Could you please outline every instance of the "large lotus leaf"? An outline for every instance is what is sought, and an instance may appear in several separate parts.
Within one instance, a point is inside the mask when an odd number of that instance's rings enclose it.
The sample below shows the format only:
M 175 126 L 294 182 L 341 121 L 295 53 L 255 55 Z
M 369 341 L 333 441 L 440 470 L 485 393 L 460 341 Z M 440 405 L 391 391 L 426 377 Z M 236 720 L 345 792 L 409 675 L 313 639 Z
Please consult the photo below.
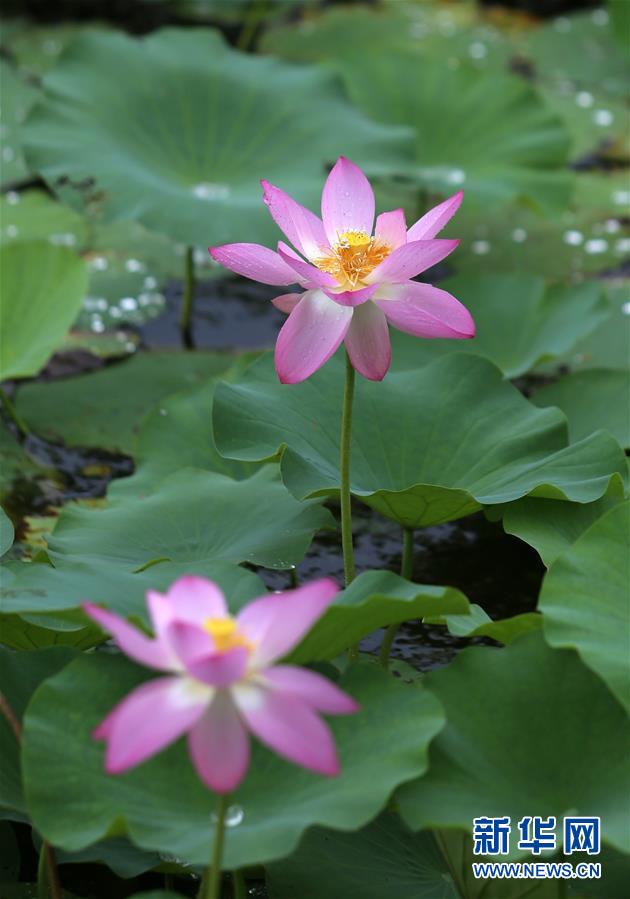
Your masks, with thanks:
M 137 570 L 156 560 L 193 563 L 212 561 L 247 562 L 273 568 L 288 568 L 300 561 L 317 529 L 334 527 L 334 519 L 317 501 L 302 503 L 295 500 L 279 480 L 275 466 L 266 466 L 247 480 L 235 481 L 226 476 L 198 469 L 183 469 L 165 479 L 152 493 L 141 501 L 132 496 L 110 500 L 105 508 L 67 507 L 49 541 L 48 553 L 55 565 L 68 559 L 87 562 L 107 562 L 128 571 Z
M 587 503 L 601 497 L 610 487 L 618 490 L 628 471 L 621 447 L 607 434 L 600 433 L 567 447 L 566 419 L 558 409 L 537 410 L 484 358 L 458 353 L 440 358 L 417 370 L 390 374 L 381 384 L 358 379 L 352 437 L 351 490 L 359 498 L 383 514 L 409 527 L 434 524 L 467 515 L 483 506 L 509 502 L 528 494 Z M 214 430 L 218 451 L 231 458 L 253 461 L 271 457 L 284 447 L 281 463 L 282 478 L 295 497 L 332 495 L 338 491 L 339 425 L 343 384 L 342 367 L 335 359 L 302 385 L 279 385 L 269 355 L 254 363 L 239 382 L 219 385 L 214 398 Z
M 0 381 L 11 378 L 32 376 L 38 373 L 70 327 L 81 305 L 87 283 L 87 271 L 82 261 L 67 248 L 54 246 L 44 241 L 33 241 L 0 247 L 0 266 L 3 272 L 2 279 L 3 300 L 0 315 Z
M 563 815 L 601 815 L 603 839 L 626 853 L 630 847 L 630 823 L 628 819 L 626 798 L 630 783 L 628 749 L 630 722 L 624 711 L 597 676 L 572 651 L 551 649 L 539 634 L 529 634 L 502 650 L 476 647 L 464 650 L 450 665 L 426 676 L 425 683 L 446 708 L 447 725 L 431 746 L 429 770 L 425 776 L 402 787 L 397 794 L 402 816 L 414 830 L 433 827 L 472 830 L 473 817 L 510 815 L 513 823 L 527 815 L 556 816 L 561 829 Z M 515 855 L 516 841 L 513 837 L 510 850 Z
M 371 570 L 360 574 L 348 588 L 338 594 L 334 602 L 301 643 L 291 654 L 291 661 L 300 662 L 331 659 L 363 637 L 381 627 L 411 619 L 455 614 L 464 615 L 469 611 L 469 604 L 465 596 L 456 588 L 414 584 L 391 572 Z
M 553 646 L 576 648 L 586 664 L 599 674 L 622 704 L 630 711 L 630 607 L 628 591 L 628 547 L 630 540 L 630 502 L 624 502 L 607 511 L 578 538 L 572 546 L 553 563 L 544 579 L 538 606 L 543 613 L 545 636 Z
M 75 657 L 76 653 L 72 649 L 58 647 L 37 652 L 16 653 L 0 647 L 0 684 L 2 693 L 19 722 L 21 722 L 27 704 L 36 687 L 46 678 L 56 673 Z M 3 810 L 24 814 L 26 810 L 22 790 L 19 747 L 14 733 L 4 715 L 0 714 L 0 756 L 2 760 L 0 767 L 0 815 Z
M 40 92 L 17 73 L 14 67 L 0 58 L 0 101 L 2 108 L 2 150 L 0 155 L 2 174 L 1 178 L 3 186 L 23 181 L 30 173 L 24 159 L 22 144 L 22 133 L 23 123 L 29 110 L 38 97 Z
M 116 480 L 109 488 L 109 498 L 127 495 L 143 496 L 170 473 L 182 467 L 191 467 L 207 469 L 238 479 L 249 477 L 259 467 L 254 463 L 245 463 L 227 459 L 219 454 L 214 443 L 211 414 L 215 388 L 219 378 L 212 378 L 192 389 L 169 396 L 147 414 L 140 423 L 133 447 L 136 470 L 132 477 Z M 231 370 L 223 376 L 229 378 L 233 375 Z M 233 371 L 238 372 L 238 362 Z
M 104 215 L 111 219 L 131 217 L 184 243 L 199 245 L 237 241 L 277 239 L 277 230 L 261 200 L 260 178 L 276 181 L 309 205 L 318 204 L 325 167 L 343 152 L 360 162 L 390 171 L 407 156 L 407 130 L 385 128 L 370 122 L 344 100 L 333 74 L 234 52 L 215 31 L 165 29 L 139 41 L 121 34 L 92 32 L 79 36 L 55 68 L 43 78 L 48 97 L 33 112 L 26 127 L 28 161 L 54 186 L 59 179 L 69 175 L 73 182 L 94 176 Z
M 459 637 L 487 637 L 507 645 L 524 634 L 542 627 L 542 616 L 534 612 L 523 613 L 504 619 L 493 620 L 478 604 L 471 604 L 466 614 L 449 614 L 435 618 L 427 619 L 427 623 L 445 624 L 452 635 Z
M 132 452 L 140 418 L 164 398 L 185 388 L 199 385 L 228 368 L 235 361 L 232 355 L 224 353 L 166 351 L 139 354 L 119 363 L 91 373 L 47 383 L 25 384 L 18 393 L 17 406 L 19 413 L 31 428 L 39 434 L 54 440 L 62 439 L 68 444 L 103 447 L 124 452 Z M 176 470 L 182 465 L 174 464 L 170 471 Z
M 97 559 L 84 560 L 55 557 L 56 567 L 43 563 L 10 562 L 3 567 L 3 582 L 0 591 L 0 612 L 6 616 L 36 616 L 40 626 L 54 630 L 59 628 L 61 614 L 76 609 L 87 600 L 103 605 L 125 617 L 131 617 L 148 627 L 148 622 L 145 597 L 148 590 L 166 591 L 177 578 L 185 574 L 198 574 L 217 582 L 228 599 L 232 611 L 237 611 L 241 605 L 255 597 L 265 593 L 264 585 L 254 573 L 237 565 L 221 562 L 161 562 L 141 572 L 131 572 Z M 65 617 L 66 627 L 78 629 L 85 626 L 86 618 L 76 612 Z M 69 512 L 67 506 L 61 518 Z
M 30 190 L 23 193 L 12 192 L 0 197 L 0 244 L 15 241 L 48 239 L 51 243 L 69 246 L 82 245 L 87 237 L 87 223 L 76 211 L 53 200 L 46 194 L 38 190 Z
M 630 344 L 630 307 L 627 284 L 609 289 L 613 308 L 611 315 L 588 336 L 579 342 L 572 352 L 565 360 L 572 368 L 579 369 L 601 368 L 626 369 L 630 366 L 630 357 L 628 351 Z
M 532 60 L 537 70 L 546 80 L 554 79 L 572 83 L 583 88 L 595 87 L 613 96 L 624 96 L 627 91 L 630 68 L 628 56 L 616 42 L 611 31 L 609 20 L 605 10 L 596 10 L 591 12 L 559 17 L 541 28 L 533 29 L 525 33 L 524 51 Z
M 529 198 L 546 211 L 556 213 L 564 209 L 569 199 L 573 177 L 566 168 L 569 141 L 568 132 L 559 118 L 545 105 L 532 88 L 516 77 L 479 71 L 465 64 L 453 69 L 444 64 L 444 58 L 421 57 L 412 50 L 374 55 L 354 53 L 333 64 L 342 75 L 351 98 L 361 110 L 375 120 L 392 125 L 413 125 L 416 131 L 415 163 L 403 171 L 413 182 L 440 194 L 452 193 L 459 187 L 465 187 L 468 202 L 485 207 L 521 197 Z
M 383 899 L 388 896 L 397 899 L 459 899 L 460 895 L 455 886 L 447 864 L 432 833 L 411 833 L 396 814 L 384 813 L 362 830 L 346 833 L 332 833 L 322 828 L 312 828 L 303 838 L 296 852 L 288 858 L 269 866 L 267 870 L 267 886 L 272 899 L 347 899 L 356 896 L 365 899 Z
M 570 439 L 574 441 L 578 441 L 600 429 L 604 429 L 611 433 L 624 448 L 630 448 L 630 409 L 628 402 L 630 383 L 630 372 L 612 369 L 591 369 L 568 374 L 558 381 L 536 391 L 531 400 L 539 407 L 559 406 L 568 418 Z
M 167 852 L 190 863 L 206 863 L 212 838 L 212 815 L 216 802 L 214 795 L 201 785 L 192 767 L 182 741 L 136 769 L 117 778 L 106 775 L 103 769 L 103 749 L 90 738 L 93 728 L 106 713 L 147 675 L 122 657 L 100 654 L 82 657 L 60 677 L 48 680 L 31 702 L 25 721 L 23 759 L 28 806 L 36 828 L 55 845 L 68 850 L 79 849 L 109 835 L 127 833 L 138 846 Z M 360 702 L 360 713 L 330 720 L 343 767 L 340 777 L 331 780 L 294 767 L 256 744 L 248 776 L 230 800 L 234 806 L 231 817 L 238 822 L 226 831 L 225 865 L 228 869 L 282 857 L 292 852 L 304 830 L 315 824 L 346 830 L 363 826 L 381 809 L 394 787 L 426 770 L 427 745 L 444 724 L 439 703 L 426 691 L 391 678 L 371 663 L 351 666 L 339 684 Z
M 627 126 L 628 120 L 627 108 L 623 99 L 612 98 L 591 85 L 588 91 L 576 89 L 568 90 L 566 81 L 547 87 L 539 86 L 538 89 L 547 104 L 564 122 L 571 135 L 572 141 L 571 157 L 578 160 L 593 153 L 616 160 L 617 162 L 630 161 L 630 137 Z
M 476 326 L 476 337 L 469 341 L 439 340 L 420 341 L 409 335 L 393 332 L 393 365 L 396 370 L 416 368 L 425 361 L 447 353 L 475 352 L 488 358 L 501 369 L 506 377 L 512 378 L 526 373 L 545 360 L 555 359 L 565 354 L 581 339 L 609 316 L 610 306 L 602 289 L 594 282 L 568 287 L 557 285 L 547 287 L 544 280 L 533 275 L 460 275 L 441 283 L 442 287 L 456 296 L 472 313 Z
M 477 272 L 536 273 L 553 279 L 566 280 L 569 271 L 576 281 L 591 272 L 599 272 L 619 266 L 628 254 L 630 231 L 623 215 L 627 204 L 627 180 L 625 172 L 582 174 L 576 179 L 575 194 L 571 206 L 552 218 L 545 217 L 524 203 L 517 202 L 495 209 L 484 210 L 483 217 L 476 208 L 465 202 L 445 231 L 444 236 L 461 238 L 461 243 L 453 260 L 462 271 Z M 409 221 L 417 216 L 419 209 L 408 209 Z
M 544 500 L 528 497 L 506 506 L 503 515 L 503 526 L 505 531 L 518 537 L 535 548 L 548 568 L 559 556 L 573 544 L 578 537 L 606 511 L 622 501 L 621 496 L 605 496 L 593 503 L 581 504 L 555 500 Z

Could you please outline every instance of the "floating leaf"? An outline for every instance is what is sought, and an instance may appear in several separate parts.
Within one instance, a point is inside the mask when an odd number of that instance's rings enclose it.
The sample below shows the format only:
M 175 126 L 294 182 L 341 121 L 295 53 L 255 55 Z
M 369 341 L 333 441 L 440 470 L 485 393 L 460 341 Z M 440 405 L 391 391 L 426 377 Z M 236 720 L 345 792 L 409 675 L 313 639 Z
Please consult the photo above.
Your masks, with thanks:
M 26 705 L 37 686 L 48 677 L 56 673 L 77 655 L 73 650 L 66 648 L 53 648 L 38 652 L 16 653 L 0 647 L 0 682 L 3 694 L 18 722 L 21 722 Z M 0 768 L 0 814 L 4 811 L 25 816 L 26 812 L 22 791 L 19 749 L 15 734 L 4 716 L 0 714 L 0 752 L 3 762 Z
M 336 833 L 319 828 L 310 829 L 293 855 L 279 863 L 270 865 L 267 870 L 267 885 L 273 899 L 347 899 L 352 896 L 359 896 L 363 899 L 382 899 L 386 896 L 402 899 L 457 899 L 460 895 L 454 884 L 446 862 L 433 835 L 427 832 L 417 834 L 410 832 L 397 815 L 385 813 L 361 830 L 348 833 Z
M 547 286 L 542 278 L 531 275 L 474 275 L 466 274 L 441 282 L 441 286 L 457 297 L 471 311 L 476 325 L 476 337 L 469 341 L 439 340 L 420 341 L 409 335 L 394 332 L 392 357 L 395 370 L 416 368 L 425 361 L 447 353 L 475 352 L 488 358 L 501 369 L 506 377 L 513 378 L 528 372 L 544 361 L 562 357 L 582 338 L 608 317 L 611 309 L 602 290 L 595 281 L 569 287 L 560 285 Z
M 526 495 L 585 502 L 596 500 L 610 488 L 619 490 L 627 475 L 626 459 L 617 443 L 604 432 L 567 447 L 566 421 L 558 409 L 537 410 L 485 359 L 464 354 L 441 357 L 418 370 L 389 374 L 381 384 L 359 379 L 355 399 L 351 472 L 351 492 L 377 511 L 412 528 L 460 518 L 484 506 L 510 502 Z M 273 457 L 284 446 L 281 465 L 283 481 L 296 497 L 334 495 L 338 492 L 339 422 L 343 382 L 341 365 L 332 361 L 306 382 L 298 385 L 279 385 L 269 355 L 254 363 L 237 383 L 219 385 L 215 394 L 214 429 L 218 451 L 232 459 L 259 460 Z
M 42 191 L 36 190 L 29 190 L 22 193 L 10 192 L 0 198 L 0 214 L 2 225 L 0 232 L 0 243 L 9 243 L 13 241 L 48 240 L 54 244 L 73 247 L 82 245 L 87 237 L 87 226 L 85 220 L 74 210 L 55 201 Z
M 140 570 L 156 560 L 193 563 L 215 561 L 246 562 L 285 570 L 300 561 L 317 529 L 334 527 L 334 518 L 316 501 L 301 503 L 296 501 L 279 481 L 276 467 L 266 466 L 247 480 L 235 481 L 223 475 L 197 469 L 183 469 L 163 480 L 153 492 L 139 503 L 134 497 L 113 499 L 104 508 L 66 507 L 50 540 L 48 553 L 55 565 L 68 559 L 90 563 L 107 562 L 126 571 Z
M 595 674 L 585 667 L 576 653 L 548 648 L 539 634 L 527 635 L 504 649 L 472 648 L 464 650 L 450 665 L 426 676 L 425 683 L 446 708 L 447 724 L 431 746 L 429 770 L 425 776 L 402 787 L 397 794 L 403 819 L 414 829 L 435 827 L 456 828 L 471 832 L 473 817 L 509 815 L 514 822 L 527 815 L 556 816 L 561 829 L 563 815 L 600 815 L 604 840 L 625 852 L 630 848 L 630 830 L 625 799 L 630 785 L 627 751 L 630 723 L 624 711 Z M 516 845 L 513 839 L 510 854 L 515 855 Z
M 217 798 L 198 782 L 182 741 L 136 769 L 116 778 L 104 774 L 102 747 L 91 739 L 92 729 L 115 704 L 142 679 L 145 673 L 122 657 L 98 654 L 81 658 L 59 677 L 46 681 L 31 703 L 26 718 L 23 746 L 23 761 L 29 810 L 38 830 L 57 846 L 67 850 L 79 849 L 109 835 L 127 833 L 137 846 L 167 852 L 194 864 L 206 864 L 214 828 L 211 820 Z M 290 765 L 257 744 L 247 778 L 231 798 L 235 823 L 227 829 L 224 864 L 227 869 L 271 860 L 291 853 L 305 829 L 316 824 L 350 831 L 367 823 L 383 807 L 393 787 L 418 775 L 426 769 L 427 745 L 444 724 L 439 704 L 428 692 L 396 681 L 371 664 L 352 665 L 339 684 L 358 700 L 362 710 L 358 714 L 330 720 L 340 756 L 342 772 L 338 778 L 328 779 Z
M 261 200 L 260 178 L 277 182 L 308 205 L 318 203 L 325 169 L 343 151 L 363 164 L 375 164 L 391 172 L 407 148 L 407 130 L 385 128 L 368 121 L 342 98 L 336 78 L 330 73 L 236 52 L 227 46 L 216 31 L 166 29 L 137 40 L 122 34 L 93 31 L 77 37 L 56 67 L 44 77 L 47 98 L 33 111 L 26 129 L 28 160 L 53 187 L 67 175 L 75 183 L 91 177 L 96 178 L 96 199 L 107 219 L 133 218 L 186 244 L 203 245 L 232 241 L 277 239 L 277 230 Z
M 381 627 L 411 619 L 456 614 L 465 615 L 469 608 L 467 598 L 456 588 L 414 584 L 391 572 L 373 570 L 362 573 L 343 591 L 339 593 L 334 602 L 301 643 L 291 654 L 291 661 L 300 663 L 309 661 L 332 659 L 365 636 Z
M 32 376 L 38 373 L 70 327 L 80 307 L 87 283 L 87 273 L 82 261 L 67 248 L 53 246 L 43 240 L 0 247 L 0 266 L 3 272 L 3 299 L 0 322 L 1 339 L 0 348 L 0 381 L 11 378 Z
M 122 362 L 91 373 L 47 383 L 25 384 L 18 393 L 17 406 L 19 413 L 37 433 L 50 439 L 62 440 L 69 444 L 100 447 L 131 453 L 140 417 L 169 395 L 203 383 L 230 366 L 234 357 L 226 353 L 189 353 L 169 351 L 139 354 Z
M 630 537 L 630 502 L 624 502 L 607 511 L 576 539 L 574 544 L 553 562 L 544 580 L 538 605 L 544 616 L 545 637 L 554 646 L 575 648 L 586 664 L 602 678 L 622 704 L 630 711 L 630 670 L 628 654 L 628 635 L 630 631 L 630 610 L 628 600 L 628 548 Z
M 2 149 L 0 155 L 2 166 L 2 186 L 19 183 L 30 174 L 24 159 L 22 144 L 23 138 L 22 127 L 28 112 L 41 93 L 19 75 L 13 66 L 7 63 L 4 59 L 0 59 L 0 101 L 2 108 Z
M 534 393 L 532 402 L 541 407 L 558 406 L 568 418 L 570 439 L 574 441 L 578 441 L 600 429 L 606 429 L 624 448 L 630 448 L 630 409 L 627 405 L 630 385 L 630 371 L 594 368 L 568 374 L 556 382 L 542 388 Z
M 462 187 L 466 189 L 467 202 L 487 207 L 523 197 L 531 199 L 544 211 L 556 213 L 565 207 L 570 197 L 572 175 L 565 169 L 570 140 L 561 120 L 548 109 L 532 88 L 516 77 L 480 72 L 468 64 L 451 69 L 442 58 L 420 57 L 414 51 L 399 51 L 376 56 L 352 53 L 333 64 L 343 77 L 350 97 L 362 111 L 375 120 L 392 125 L 412 125 L 416 131 L 415 163 L 398 173 L 409 176 L 412 183 L 439 194 L 449 194 Z M 471 116 L 470 109 L 478 110 L 478 114 Z

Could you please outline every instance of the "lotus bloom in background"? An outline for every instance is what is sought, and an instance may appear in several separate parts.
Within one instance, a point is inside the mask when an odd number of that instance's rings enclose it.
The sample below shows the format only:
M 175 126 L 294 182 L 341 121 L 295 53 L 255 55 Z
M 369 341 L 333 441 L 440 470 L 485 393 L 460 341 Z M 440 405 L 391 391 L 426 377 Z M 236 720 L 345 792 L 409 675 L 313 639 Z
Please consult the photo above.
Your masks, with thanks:
M 250 759 L 249 731 L 278 754 L 303 767 L 331 777 L 340 771 L 333 737 L 319 714 L 348 714 L 359 710 L 355 701 L 323 676 L 299 667 L 272 664 L 294 647 L 326 609 L 339 590 L 331 579 L 321 579 L 294 590 L 266 595 L 249 603 L 235 618 L 228 613 L 225 598 L 216 584 L 200 577 L 186 576 L 176 581 L 165 595 L 149 590 L 146 600 L 155 636 L 153 640 L 117 615 L 92 604 L 83 606 L 87 614 L 113 636 L 121 651 L 141 664 L 168 674 L 137 687 L 98 725 L 93 737 L 107 741 L 105 764 L 108 773 L 117 774 L 138 765 L 187 732 L 189 752 L 199 776 L 211 789 L 221 794 L 231 792 L 244 778 Z
M 306 290 L 301 294 L 288 293 L 273 300 L 275 306 L 290 316 L 279 333 L 275 354 L 275 368 L 281 383 L 298 383 L 322 366 L 344 341 L 352 366 L 366 378 L 381 381 L 389 368 L 391 356 L 388 325 L 418 337 L 463 339 L 474 337 L 474 323 L 467 309 L 446 291 L 411 279 L 448 256 L 457 246 L 459 241 L 434 238 L 462 204 L 462 191 L 429 211 L 408 230 L 402 208 L 378 215 L 374 229 L 375 201 L 373 191 L 364 173 L 348 159 L 341 157 L 332 169 L 323 189 L 321 219 L 276 187 L 263 180 L 264 200 L 273 218 L 295 249 L 280 241 L 276 252 L 258 244 L 239 243 L 213 247 L 209 251 L 214 259 L 232 271 L 265 284 L 282 285 L 300 284 Z

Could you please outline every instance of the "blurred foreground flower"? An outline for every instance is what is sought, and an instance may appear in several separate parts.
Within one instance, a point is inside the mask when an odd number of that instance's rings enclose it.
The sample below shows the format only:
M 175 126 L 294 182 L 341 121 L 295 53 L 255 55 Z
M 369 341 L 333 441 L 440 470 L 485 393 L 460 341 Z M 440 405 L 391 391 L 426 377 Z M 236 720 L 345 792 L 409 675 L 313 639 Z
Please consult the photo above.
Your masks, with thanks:
M 299 667 L 271 664 L 294 647 L 330 604 L 339 589 L 331 579 L 321 579 L 294 590 L 266 595 L 249 603 L 234 619 L 228 613 L 225 598 L 216 584 L 201 577 L 185 576 L 177 580 L 165 595 L 149 590 L 147 603 L 155 636 L 153 640 L 115 614 L 91 604 L 83 605 L 87 615 L 112 634 L 119 648 L 136 662 L 170 674 L 143 684 L 121 701 L 96 729 L 93 737 L 107 741 L 105 768 L 112 775 L 136 766 L 187 732 L 190 755 L 200 777 L 214 791 L 227 794 L 239 784 L 247 771 L 250 755 L 248 730 L 280 755 L 304 767 L 332 777 L 340 772 L 332 735 L 317 713 L 348 714 L 359 710 L 355 701 L 323 676 Z
M 280 189 L 263 180 L 264 199 L 275 221 L 299 253 L 280 241 L 277 252 L 256 244 L 238 243 L 209 248 L 213 258 L 227 268 L 253 280 L 272 285 L 300 284 L 306 289 L 304 293 L 278 296 L 273 304 L 290 315 L 278 336 L 275 355 L 276 370 L 281 383 L 296 383 L 309 377 L 333 355 L 343 340 L 352 366 L 368 379 L 381 380 L 389 368 L 391 358 L 388 323 L 402 331 L 424 338 L 473 338 L 475 325 L 467 309 L 446 291 L 411 279 L 442 260 L 458 246 L 458 240 L 433 239 L 460 207 L 463 191 L 438 205 L 407 230 L 402 208 L 378 215 L 373 235 L 375 204 L 372 188 L 362 170 L 342 156 L 331 170 L 322 193 L 322 221 Z

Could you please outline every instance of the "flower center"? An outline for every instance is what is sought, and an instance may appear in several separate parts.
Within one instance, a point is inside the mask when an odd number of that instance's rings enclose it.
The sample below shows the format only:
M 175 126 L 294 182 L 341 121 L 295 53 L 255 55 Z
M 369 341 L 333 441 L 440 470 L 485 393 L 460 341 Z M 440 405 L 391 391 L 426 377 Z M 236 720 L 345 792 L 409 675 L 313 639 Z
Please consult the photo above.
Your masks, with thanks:
M 249 650 L 253 649 L 253 644 L 238 630 L 237 623 L 232 617 L 225 617 L 223 618 L 208 618 L 203 623 L 203 627 L 211 636 L 217 652 L 222 653 L 238 647 L 243 647 Z
M 354 289 L 361 286 L 365 286 L 364 281 L 368 274 L 390 254 L 391 248 L 388 244 L 373 237 L 362 231 L 351 230 L 340 234 L 337 241 L 333 246 L 330 254 L 314 260 L 318 268 L 333 275 L 337 280 L 342 289 Z

